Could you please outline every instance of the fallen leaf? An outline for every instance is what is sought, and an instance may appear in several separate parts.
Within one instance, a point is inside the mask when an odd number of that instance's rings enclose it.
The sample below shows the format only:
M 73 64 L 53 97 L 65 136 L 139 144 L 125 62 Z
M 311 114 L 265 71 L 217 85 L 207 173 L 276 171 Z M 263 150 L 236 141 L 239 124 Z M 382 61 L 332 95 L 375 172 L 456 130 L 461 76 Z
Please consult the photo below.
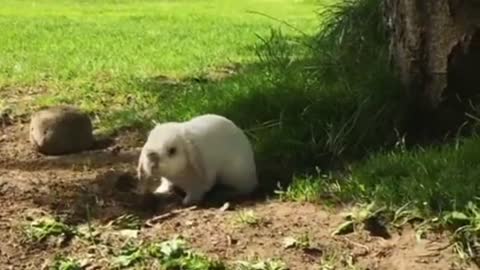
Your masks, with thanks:
M 284 248 L 288 248 L 295 247 L 298 243 L 298 242 L 295 238 L 291 237 L 285 237 L 283 240 L 283 246 Z
M 123 236 L 125 236 L 129 238 L 137 238 L 139 233 L 139 230 L 131 229 L 125 229 L 118 231 L 119 234 Z

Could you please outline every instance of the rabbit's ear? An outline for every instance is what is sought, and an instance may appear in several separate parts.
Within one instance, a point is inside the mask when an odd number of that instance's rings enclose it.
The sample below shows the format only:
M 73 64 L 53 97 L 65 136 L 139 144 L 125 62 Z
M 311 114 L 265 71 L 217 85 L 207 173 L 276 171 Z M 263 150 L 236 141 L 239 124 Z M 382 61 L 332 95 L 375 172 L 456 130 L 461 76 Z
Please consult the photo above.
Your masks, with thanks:
M 203 180 L 207 177 L 202 157 L 200 156 L 200 152 L 198 146 L 197 146 L 195 141 L 192 137 L 188 132 L 184 131 L 181 136 L 182 139 L 189 164 L 194 170 L 196 174 L 196 177 Z

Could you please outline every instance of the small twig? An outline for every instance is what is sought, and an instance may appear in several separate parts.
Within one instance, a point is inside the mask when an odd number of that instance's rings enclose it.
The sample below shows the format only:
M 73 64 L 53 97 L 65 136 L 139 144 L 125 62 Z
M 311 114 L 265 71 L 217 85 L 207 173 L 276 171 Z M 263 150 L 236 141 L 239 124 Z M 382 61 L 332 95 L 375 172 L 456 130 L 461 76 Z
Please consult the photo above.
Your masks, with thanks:
M 455 244 L 455 242 L 453 241 L 451 241 L 447 244 L 443 245 L 439 247 L 431 247 L 427 248 L 427 250 L 432 251 L 438 251 L 436 252 L 444 250 Z
M 226 236 L 227 240 L 227 245 L 230 246 L 232 245 L 232 239 L 230 235 L 228 235 Z
M 88 237 L 90 241 L 94 244 L 96 244 L 95 243 L 92 232 L 93 230 L 91 225 L 91 221 L 90 208 L 88 203 L 87 202 L 86 207 L 87 222 L 88 232 Z
M 145 225 L 149 227 L 153 227 L 154 224 L 160 221 L 166 220 L 167 219 L 184 212 L 193 210 L 197 208 L 197 206 L 191 206 L 191 207 L 179 209 L 176 209 L 171 211 L 154 217 L 150 219 L 145 222 Z
M 87 221 L 88 235 L 87 237 L 89 242 L 100 255 L 101 256 L 104 258 L 106 257 L 106 254 L 102 251 L 100 247 L 95 240 L 94 236 L 93 235 L 93 228 L 91 222 L 91 217 L 90 206 L 87 202 L 86 206 L 85 211 L 86 209 Z
M 440 255 L 440 252 L 436 251 L 438 252 L 433 252 L 421 254 L 417 255 L 418 258 L 436 257 L 436 256 Z
M 169 212 L 167 212 L 167 213 L 157 216 L 154 217 L 150 219 L 145 222 L 145 225 L 149 227 L 153 227 L 155 225 L 153 224 L 163 220 L 167 219 L 174 216 L 179 213 Z
M 343 239 L 350 243 L 351 244 L 355 245 L 355 246 L 363 248 L 368 253 L 370 252 L 370 248 L 367 246 L 353 241 L 345 237 L 346 238 L 341 238 Z

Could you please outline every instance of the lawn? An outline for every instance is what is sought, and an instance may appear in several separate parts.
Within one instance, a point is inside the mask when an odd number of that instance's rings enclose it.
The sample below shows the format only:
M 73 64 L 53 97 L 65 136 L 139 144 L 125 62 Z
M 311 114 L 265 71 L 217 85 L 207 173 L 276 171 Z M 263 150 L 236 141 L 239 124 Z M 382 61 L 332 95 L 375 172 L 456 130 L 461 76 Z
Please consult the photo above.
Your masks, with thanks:
M 263 0 L 96 1 L 50 0 L 40 1 L 0 0 L 0 122 L 9 117 L 23 119 L 42 106 L 63 103 L 76 105 L 90 113 L 97 131 L 117 139 L 111 148 L 55 159 L 47 159 L 32 152 L 24 138 L 29 126 L 22 122 L 3 125 L 0 135 L 0 206 L 6 214 L 0 213 L 0 228 L 5 216 L 8 224 L 0 237 L 13 245 L 0 260 L 0 265 L 37 269 L 42 262 L 56 269 L 81 269 L 92 264 L 104 269 L 133 267 L 149 269 L 160 264 L 199 270 L 210 269 L 275 270 L 283 269 L 278 259 L 284 259 L 292 269 L 371 269 L 380 265 L 388 267 L 402 260 L 409 269 L 424 269 L 424 265 L 412 258 L 429 247 L 418 247 L 413 239 L 433 239 L 435 244 L 455 243 L 423 260 L 442 269 L 448 265 L 462 265 L 452 253 L 478 259 L 479 213 L 476 202 L 480 140 L 474 136 L 435 146 L 406 145 L 410 101 L 387 66 L 388 49 L 376 0 L 335 1 Z M 149 128 L 156 122 L 187 119 L 201 113 L 217 113 L 229 117 L 245 130 L 254 145 L 260 178 L 270 195 L 275 191 L 274 199 L 253 205 L 238 203 L 231 212 L 215 208 L 194 210 L 184 209 L 161 220 L 162 224 L 146 226 L 153 214 L 135 204 L 130 193 L 115 186 L 126 175 L 133 174 L 140 144 Z M 378 237 L 367 224 L 381 220 L 393 238 Z M 448 238 L 435 234 L 446 228 L 457 231 Z M 344 3 L 327 14 L 325 4 Z M 418 225 L 415 229 L 403 228 L 409 222 Z M 347 221 L 337 209 L 349 212 Z M 334 231 L 349 234 L 332 236 Z
M 259 40 L 257 36 L 268 34 L 270 27 L 281 27 L 290 34 L 297 34 L 283 24 L 256 13 L 262 13 L 284 20 L 305 32 L 312 32 L 318 22 L 315 12 L 317 5 L 312 2 L 287 1 L 104 1 L 100 3 L 96 1 L 1 1 L 0 16 L 0 25 L 2 32 L 0 39 L 0 85 L 24 88 L 42 88 L 41 97 L 35 104 L 50 104 L 54 102 L 65 102 L 75 104 L 106 117 L 125 112 L 137 114 L 128 117 L 144 122 L 152 120 L 141 116 L 164 109 L 157 93 L 145 93 L 145 86 L 141 82 L 161 76 L 177 78 L 196 75 L 214 68 L 224 66 L 232 63 L 244 65 L 257 61 L 252 48 Z M 130 125 L 129 119 L 124 119 L 123 125 Z M 110 126 L 106 120 L 98 125 Z M 177 117 L 182 117 L 183 112 L 178 112 Z

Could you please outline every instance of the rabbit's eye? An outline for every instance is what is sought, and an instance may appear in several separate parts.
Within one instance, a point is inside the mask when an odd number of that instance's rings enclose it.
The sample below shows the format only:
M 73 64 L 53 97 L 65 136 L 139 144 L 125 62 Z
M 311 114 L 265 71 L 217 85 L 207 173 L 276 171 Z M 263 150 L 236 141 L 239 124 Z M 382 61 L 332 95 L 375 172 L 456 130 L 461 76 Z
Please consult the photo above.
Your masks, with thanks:
M 175 147 L 170 147 L 168 150 L 168 155 L 171 156 L 175 155 L 177 150 Z

